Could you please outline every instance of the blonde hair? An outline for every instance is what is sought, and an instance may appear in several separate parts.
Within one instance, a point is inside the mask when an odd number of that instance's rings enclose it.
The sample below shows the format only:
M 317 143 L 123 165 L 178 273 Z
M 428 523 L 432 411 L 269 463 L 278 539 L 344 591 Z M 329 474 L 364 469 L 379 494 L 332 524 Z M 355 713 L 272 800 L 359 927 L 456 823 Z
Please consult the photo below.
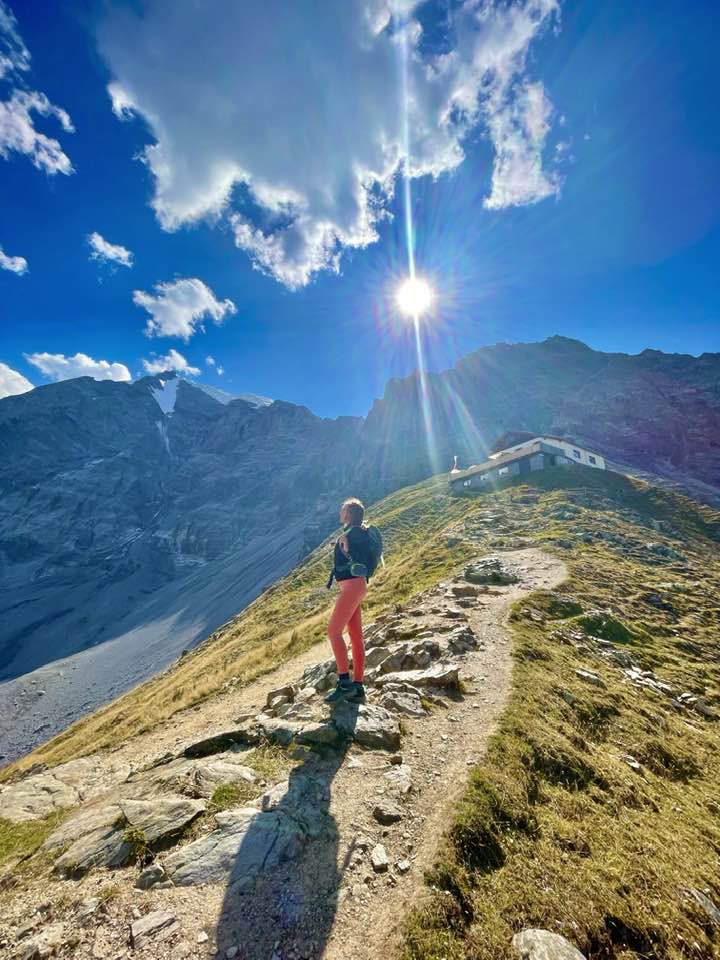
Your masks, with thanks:
M 349 525 L 354 526 L 359 526 L 363 524 L 365 510 L 364 506 L 360 500 L 356 498 L 349 498 L 343 502 L 341 509 L 341 513 L 346 513 Z

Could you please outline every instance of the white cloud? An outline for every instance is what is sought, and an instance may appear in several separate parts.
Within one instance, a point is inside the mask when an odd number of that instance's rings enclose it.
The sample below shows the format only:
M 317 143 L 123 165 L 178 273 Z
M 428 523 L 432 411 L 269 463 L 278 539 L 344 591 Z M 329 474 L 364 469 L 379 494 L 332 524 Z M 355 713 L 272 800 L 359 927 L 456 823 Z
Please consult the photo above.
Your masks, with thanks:
M 145 359 L 142 360 L 143 366 L 146 372 L 153 375 L 172 370 L 189 375 L 196 376 L 201 373 L 201 369 L 191 366 L 188 362 L 177 350 L 170 349 L 167 355 L 158 357 L 151 360 Z
M 14 273 L 18 275 L 22 275 L 26 273 L 28 269 L 28 264 L 26 259 L 20 256 L 9 256 L 5 254 L 1 246 L 0 249 L 0 268 Z
M 84 376 L 90 376 L 97 380 L 131 381 L 129 369 L 122 363 L 103 360 L 96 360 L 82 353 L 77 353 L 73 356 L 66 356 L 62 354 L 52 354 L 46 352 L 25 355 L 26 360 L 35 366 L 50 379 L 57 381 Z
M 2 362 L 0 362 L 0 398 L 24 393 L 34 389 L 34 385 L 21 374 Z M 2 11 L 0 8 L 0 24 L 1 22 Z
M 207 366 L 215 366 L 216 364 L 214 357 L 210 356 L 207 356 L 205 362 Z
M 117 116 L 142 115 L 155 138 L 143 154 L 154 179 L 153 207 L 162 226 L 169 231 L 206 217 L 219 217 L 231 225 L 237 246 L 249 253 L 256 266 L 292 288 L 305 285 L 318 270 L 338 268 L 343 247 L 364 247 L 377 239 L 376 227 L 407 157 L 410 176 L 439 175 L 462 163 L 464 138 L 477 127 L 489 135 L 497 149 L 490 206 L 535 202 L 558 188 L 540 165 L 549 113 L 542 85 L 527 80 L 526 57 L 530 45 L 559 9 L 559 0 L 467 0 L 454 8 L 443 54 L 427 53 L 415 11 L 420 0 L 293 0 L 252 0 L 224 6 L 220 17 L 194 5 L 157 0 L 140 11 L 114 0 L 99 27 L 98 43 L 114 77 L 108 90 Z M 251 202 L 243 205 L 233 187 L 242 183 Z
M 139 290 L 133 291 L 133 302 L 144 309 L 150 314 L 145 331 L 147 336 L 176 336 L 187 342 L 198 328 L 202 329 L 202 321 L 207 318 L 220 325 L 226 316 L 237 313 L 236 305 L 229 299 L 221 301 L 217 300 L 212 290 L 203 282 L 196 278 L 187 278 L 158 284 L 154 288 L 154 295 Z
M 488 124 L 495 147 L 496 155 L 493 172 L 491 195 L 485 201 L 485 206 L 491 209 L 502 209 L 509 206 L 531 204 L 557 193 L 559 188 L 559 180 L 556 174 L 543 171 L 542 155 L 553 109 L 540 83 L 524 85 L 511 102 L 498 107 L 489 117 Z
M 225 372 L 224 366 L 218 365 L 216 369 L 216 371 L 219 376 L 223 376 Z
M 43 92 L 26 89 L 23 78 L 30 68 L 30 55 L 17 30 L 17 22 L 7 5 L 0 0 L 0 78 L 10 85 L 7 99 L 0 100 L 0 157 L 8 159 L 13 152 L 27 156 L 35 166 L 49 174 L 69 174 L 73 172 L 72 163 L 57 140 L 35 129 L 35 117 L 54 118 L 66 134 L 75 131 L 67 111 L 51 103 Z
M 97 232 L 93 232 L 88 238 L 88 242 L 91 248 L 90 258 L 102 262 L 113 262 L 128 267 L 132 267 L 133 263 L 133 255 L 130 250 L 119 244 L 114 244 L 108 241 Z

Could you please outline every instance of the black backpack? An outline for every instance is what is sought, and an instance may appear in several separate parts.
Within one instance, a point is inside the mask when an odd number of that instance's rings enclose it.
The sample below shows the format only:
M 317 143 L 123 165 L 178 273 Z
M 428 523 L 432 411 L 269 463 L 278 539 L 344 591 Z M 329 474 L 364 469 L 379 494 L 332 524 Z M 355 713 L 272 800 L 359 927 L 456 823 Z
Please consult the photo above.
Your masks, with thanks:
M 348 568 L 353 576 L 361 576 L 369 580 L 376 570 L 379 563 L 384 561 L 382 554 L 383 550 L 382 536 L 378 528 L 374 524 L 367 527 L 363 527 L 368 536 L 369 556 L 369 562 L 365 564 L 358 563 L 353 560 L 352 556 L 348 556 L 348 561 L 345 566 Z M 330 589 L 334 578 L 334 567 L 327 582 L 327 588 Z
M 383 555 L 383 545 L 382 536 L 377 526 L 371 525 L 366 528 L 368 536 L 370 551 L 370 562 L 368 566 L 367 577 L 370 578 L 376 570 L 378 565 L 382 560 L 384 565 Z

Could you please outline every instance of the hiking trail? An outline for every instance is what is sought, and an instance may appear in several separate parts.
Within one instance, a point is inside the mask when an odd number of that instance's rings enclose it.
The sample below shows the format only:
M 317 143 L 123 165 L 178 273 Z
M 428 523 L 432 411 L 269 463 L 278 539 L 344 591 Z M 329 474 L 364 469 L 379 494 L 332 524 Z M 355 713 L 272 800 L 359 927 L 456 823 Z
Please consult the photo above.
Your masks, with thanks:
M 57 957 L 93 958 L 221 958 L 245 960 L 366 960 L 392 955 L 406 910 L 423 892 L 423 873 L 430 865 L 472 768 L 481 759 L 509 696 L 512 666 L 510 633 L 505 623 L 510 605 L 535 590 L 556 588 L 568 574 L 562 561 L 533 548 L 477 557 L 448 579 L 366 626 L 368 702 L 327 707 L 322 698 L 334 684 L 335 669 L 326 640 L 257 681 L 180 713 L 156 729 L 115 749 L 33 774 L 0 789 L 2 817 L 23 824 L 69 807 L 73 811 L 48 838 L 30 872 L 8 869 L 0 877 L 0 953 L 11 958 Z

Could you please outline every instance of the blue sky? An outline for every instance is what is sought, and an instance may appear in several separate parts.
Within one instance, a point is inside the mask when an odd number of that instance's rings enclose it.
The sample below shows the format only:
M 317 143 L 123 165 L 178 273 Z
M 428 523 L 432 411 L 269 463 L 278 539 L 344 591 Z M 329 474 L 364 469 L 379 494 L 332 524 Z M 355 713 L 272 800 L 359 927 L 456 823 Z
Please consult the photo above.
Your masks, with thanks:
M 408 156 L 417 270 L 434 285 L 436 302 L 422 329 L 428 366 L 439 370 L 484 343 L 542 339 L 558 332 L 601 349 L 636 352 L 648 347 L 695 354 L 719 350 L 720 184 L 716 13 L 713 2 L 533 0 L 492 4 L 372 0 L 245 3 L 228 19 L 222 2 L 0 2 L 6 45 L 0 49 L 0 169 L 0 391 L 11 392 L 23 378 L 36 385 L 79 372 L 76 354 L 85 354 L 88 372 L 120 379 L 157 368 L 160 357 L 182 358 L 202 380 L 232 392 L 252 392 L 305 404 L 320 415 L 365 414 L 389 377 L 408 374 L 417 363 L 413 326 L 397 311 L 393 293 L 408 269 L 402 166 Z M 45 160 L 17 134 L 18 116 L 58 145 Z M 90 257 L 93 234 L 125 249 L 131 265 Z M 44 96 L 46 116 L 21 111 Z

